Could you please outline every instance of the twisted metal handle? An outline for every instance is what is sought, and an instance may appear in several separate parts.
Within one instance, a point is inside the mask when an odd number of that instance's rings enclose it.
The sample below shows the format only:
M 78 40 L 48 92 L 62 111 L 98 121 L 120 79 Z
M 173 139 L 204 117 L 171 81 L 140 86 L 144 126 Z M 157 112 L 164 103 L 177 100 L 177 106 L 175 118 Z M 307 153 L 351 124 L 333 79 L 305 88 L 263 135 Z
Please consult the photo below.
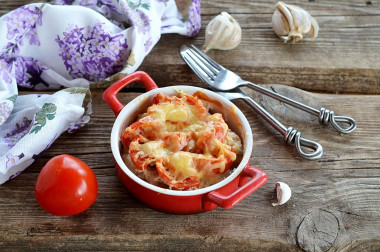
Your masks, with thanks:
M 335 116 L 334 111 L 329 110 L 324 108 L 321 108 L 318 116 L 319 122 L 325 125 L 329 125 L 327 124 L 329 123 L 337 130 L 342 133 L 348 134 L 349 133 L 353 132 L 356 128 L 356 122 L 353 118 L 344 116 Z M 341 123 L 348 124 L 348 127 L 346 128 L 341 127 L 337 122 Z
M 314 141 L 306 139 L 301 137 L 301 133 L 293 128 L 294 127 L 288 127 L 284 136 L 284 139 L 286 143 L 290 145 L 294 145 L 295 143 L 295 147 L 298 153 L 304 158 L 309 160 L 313 160 L 321 158 L 323 154 L 323 147 L 318 143 Z M 304 149 L 307 149 L 308 151 L 304 151 Z M 313 151 L 311 153 L 310 150 L 311 150 Z
M 354 119 L 350 117 L 342 116 L 335 116 L 334 112 L 325 108 L 321 108 L 319 111 L 315 108 L 311 107 L 307 105 L 291 99 L 275 92 L 260 86 L 254 83 L 242 80 L 239 85 L 248 87 L 263 94 L 302 110 L 308 113 L 318 116 L 319 122 L 325 125 L 331 124 L 335 129 L 341 133 L 347 134 L 353 132 L 356 128 L 356 123 Z M 344 128 L 337 123 L 341 123 L 348 124 L 348 128 Z
M 254 100 L 245 93 L 245 92 L 238 88 L 232 90 L 235 92 L 216 92 L 219 94 L 229 100 L 242 99 L 249 105 L 261 116 L 279 132 L 283 135 L 286 143 L 290 145 L 295 145 L 297 152 L 304 158 L 310 160 L 320 159 L 323 154 L 323 150 L 322 146 L 318 143 L 301 137 L 301 133 L 291 127 L 286 127 L 261 106 Z M 304 151 L 305 147 L 310 151 Z

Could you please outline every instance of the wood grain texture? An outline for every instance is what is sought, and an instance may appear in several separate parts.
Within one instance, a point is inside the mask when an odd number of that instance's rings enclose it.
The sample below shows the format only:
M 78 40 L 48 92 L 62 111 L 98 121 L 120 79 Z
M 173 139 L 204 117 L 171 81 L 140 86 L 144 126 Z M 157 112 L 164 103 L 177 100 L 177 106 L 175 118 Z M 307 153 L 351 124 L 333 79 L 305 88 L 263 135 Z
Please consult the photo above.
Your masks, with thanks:
M 357 119 L 358 129 L 353 134 L 341 136 L 330 127 L 325 127 L 312 120 L 305 120 L 302 115 L 294 116 L 289 112 L 278 119 L 287 124 L 290 120 L 304 135 L 319 141 L 326 150 L 322 160 L 312 162 L 301 159 L 291 147 L 284 144 L 280 136 L 243 102 L 237 101 L 236 105 L 242 110 L 251 124 L 254 142 L 251 164 L 262 169 L 268 174 L 269 180 L 264 186 L 230 210 L 221 209 L 196 215 L 170 215 L 154 211 L 146 207 L 127 192 L 117 177 L 109 144 L 109 136 L 114 119 L 113 113 L 100 98 L 100 93 L 94 94 L 94 114 L 89 125 L 72 135 L 65 133 L 30 167 L 15 179 L 4 184 L 0 193 L 0 237 L 0 247 L 20 249 L 73 250 L 79 249 L 94 250 L 123 250 L 210 251 L 273 251 L 297 251 L 301 248 L 309 248 L 300 237 L 313 235 L 313 229 L 304 228 L 302 224 L 311 213 L 321 211 L 334 217 L 338 224 L 336 238 L 320 248 L 328 248 L 332 251 L 377 251 L 380 247 L 380 239 L 378 229 L 380 225 L 380 193 L 380 137 L 377 133 L 380 126 L 380 120 L 367 120 L 380 110 L 380 96 L 351 95 L 345 96 L 312 94 L 284 86 L 272 86 L 276 90 L 286 92 L 289 97 L 295 96 L 304 101 L 317 101 L 314 105 L 322 104 Z M 82 214 L 66 218 L 50 216 L 39 207 L 34 198 L 33 187 L 41 167 L 52 157 L 62 153 L 72 154 L 89 164 L 97 176 L 99 184 L 99 195 L 93 206 Z M 274 185 L 278 180 L 288 183 L 292 189 L 293 196 L 287 205 L 272 207 L 271 203 L 275 201 Z M 118 96 L 126 104 L 140 93 L 123 93 Z M 256 96 L 269 111 L 275 102 Z
M 209 55 L 226 67 L 236 72 L 245 79 L 260 84 L 279 84 L 297 87 L 305 90 L 318 92 L 380 94 L 380 8 L 379 1 L 371 1 L 371 5 L 364 1 L 353 1 L 293 1 L 288 3 L 296 4 L 308 10 L 317 20 L 320 26 L 320 33 L 315 42 L 307 38 L 295 45 L 282 43 L 275 35 L 272 30 L 271 19 L 276 1 L 202 1 L 201 5 L 202 19 L 202 28 L 198 36 L 192 39 L 172 34 L 165 34 L 144 61 L 140 69 L 148 72 L 157 80 L 163 80 L 162 85 L 170 85 L 178 82 L 177 72 L 188 85 L 201 85 L 197 78 L 192 76 L 177 52 L 180 45 L 192 43 L 200 47 L 204 44 L 204 31 L 207 24 L 213 17 L 223 11 L 231 13 L 241 25 L 243 30 L 242 43 L 234 50 L 222 52 L 214 50 L 210 51 Z M 16 1 L 0 0 L 0 16 L 29 1 Z
M 123 186 L 117 177 L 109 144 L 109 136 L 115 119 L 111 110 L 101 99 L 101 90 L 93 90 L 93 116 L 89 124 L 74 134 L 65 133 L 22 174 L 0 187 L 0 250 L 9 251 L 43 250 L 48 251 L 94 250 L 135 251 L 299 251 L 380 251 L 380 95 L 380 1 L 359 1 L 355 0 L 335 1 L 290 1 L 308 10 L 319 22 L 322 31 L 316 41 L 306 39 L 295 45 L 282 43 L 273 33 L 271 26 L 271 16 L 276 1 L 202 1 L 202 30 L 195 39 L 172 34 L 163 35 L 139 69 L 149 73 L 159 86 L 180 85 L 205 86 L 184 63 L 178 53 L 179 45 L 192 43 L 200 47 L 204 40 L 204 29 L 210 19 L 222 11 L 230 12 L 240 23 L 243 29 L 242 45 L 231 51 L 210 51 L 210 56 L 246 79 L 318 108 L 322 106 L 334 110 L 337 115 L 353 116 L 359 126 L 352 135 L 340 135 L 330 126 L 320 125 L 314 117 L 249 90 L 247 92 L 286 125 L 295 127 L 307 138 L 318 141 L 324 148 L 325 154 L 321 160 L 311 162 L 301 159 L 293 148 L 283 143 L 282 137 L 242 101 L 234 102 L 247 117 L 252 128 L 254 143 L 251 164 L 265 171 L 270 179 L 265 185 L 233 208 L 228 210 L 220 209 L 196 215 L 170 215 L 151 210 L 135 199 Z M 64 218 L 49 215 L 40 208 L 34 198 L 34 185 L 40 170 L 51 157 L 64 153 L 72 154 L 89 164 L 99 180 L 99 195 L 94 204 L 86 211 L 78 215 Z M 274 184 L 278 181 L 286 182 L 292 189 L 292 199 L 286 204 L 276 208 L 270 204 L 275 201 Z M 141 93 L 136 83 L 118 96 L 126 104 Z M 0 0 L 0 15 L 29 2 Z
M 233 71 L 237 72 L 242 78 L 258 84 L 278 84 L 292 86 L 313 92 L 347 93 L 380 94 L 380 35 L 380 7 L 378 1 L 371 1 L 372 5 L 367 5 L 365 1 L 291 1 L 308 10 L 317 20 L 320 26 L 320 32 L 318 37 L 314 42 L 307 38 L 296 44 L 285 44 L 279 40 L 273 32 L 271 22 L 274 5 L 276 1 L 247 1 L 243 3 L 232 1 L 202 1 L 202 29 L 199 35 L 193 39 L 179 38 L 175 35 L 163 35 L 153 50 L 152 54 L 147 56 L 140 69 L 150 72 L 155 79 L 165 81 L 159 85 L 166 85 L 177 82 L 178 74 L 181 76 L 179 80 L 191 85 L 201 85 L 197 78 L 191 77 L 189 71 L 178 54 L 179 45 L 192 43 L 201 48 L 204 42 L 204 30 L 208 22 L 216 15 L 222 11 L 227 11 L 241 24 L 243 32 L 241 44 L 234 50 L 222 52 L 212 49 L 208 54 L 218 62 Z

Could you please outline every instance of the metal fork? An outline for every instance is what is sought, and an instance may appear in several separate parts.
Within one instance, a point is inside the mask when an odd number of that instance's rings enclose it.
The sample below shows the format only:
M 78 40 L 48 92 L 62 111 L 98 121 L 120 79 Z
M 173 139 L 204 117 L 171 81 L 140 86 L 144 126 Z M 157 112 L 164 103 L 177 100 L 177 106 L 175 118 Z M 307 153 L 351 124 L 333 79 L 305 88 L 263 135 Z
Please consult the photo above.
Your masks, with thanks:
M 286 127 L 238 87 L 250 82 L 244 81 L 237 75 L 223 67 L 211 59 L 192 44 L 192 49 L 184 45 L 180 49 L 180 53 L 184 60 L 195 73 L 207 84 L 214 89 L 221 90 L 230 92 L 217 92 L 229 100 L 242 99 L 246 102 L 256 111 L 269 123 L 278 131 L 282 134 L 286 143 L 291 145 L 295 145 L 296 150 L 303 158 L 311 160 L 319 159 L 323 153 L 323 147 L 318 143 L 301 137 L 301 133 L 292 127 Z M 296 104 L 297 108 L 306 106 L 309 110 L 313 109 L 307 106 L 280 95 L 281 99 L 278 98 L 278 94 L 258 86 L 258 90 L 256 90 L 287 103 L 291 102 L 290 106 Z M 312 150 L 312 152 L 304 151 L 302 147 L 305 147 Z M 252 85 L 257 86 L 257 85 L 251 83 Z M 227 83 L 229 88 L 226 87 Z M 307 109 L 306 112 L 310 112 Z
M 190 48 L 185 45 L 180 47 L 180 52 L 184 60 L 201 79 L 212 88 L 219 91 L 230 91 L 236 88 L 245 86 L 253 89 L 259 92 L 295 107 L 318 117 L 320 123 L 327 125 L 330 123 L 337 131 L 347 134 L 353 132 L 356 128 L 356 123 L 354 119 L 346 116 L 336 116 L 333 111 L 323 108 L 319 110 L 311 107 L 272 91 L 250 82 L 242 79 L 236 74 L 217 63 L 192 44 Z M 347 128 L 341 127 L 337 122 L 348 124 Z

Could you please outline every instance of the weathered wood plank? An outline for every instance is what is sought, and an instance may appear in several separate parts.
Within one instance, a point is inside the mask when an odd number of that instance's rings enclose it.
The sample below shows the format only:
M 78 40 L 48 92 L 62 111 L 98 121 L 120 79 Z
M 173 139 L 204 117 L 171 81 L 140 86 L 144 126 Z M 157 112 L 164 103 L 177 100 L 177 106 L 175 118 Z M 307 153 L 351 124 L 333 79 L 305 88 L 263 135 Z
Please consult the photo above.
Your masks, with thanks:
M 283 43 L 272 33 L 271 18 L 276 1 L 248 1 L 244 2 L 228 1 L 202 1 L 202 28 L 200 33 L 196 38 L 191 39 L 176 35 L 164 35 L 145 60 L 141 68 L 151 74 L 162 85 L 178 83 L 178 72 L 182 75 L 191 76 L 179 55 L 178 51 L 179 45 L 193 43 L 200 47 L 204 42 L 204 30 L 208 22 L 216 15 L 222 11 L 228 11 L 240 22 L 243 29 L 243 38 L 240 46 L 230 51 L 209 51 L 210 56 L 225 66 L 239 73 L 243 78 L 259 84 L 279 84 L 292 86 L 315 92 L 346 93 L 380 94 L 380 10 L 378 1 L 371 1 L 371 5 L 364 1 L 327 1 L 319 2 L 291 1 L 303 7 L 316 17 L 320 25 L 320 34 L 316 41 L 304 40 L 297 45 Z M 21 5 L 28 1 L 11 1 L 0 0 L 0 15 Z M 186 84 L 193 85 L 203 85 L 197 78 L 191 77 L 191 81 L 186 78 Z
M 165 83 L 177 83 L 178 73 L 190 77 L 182 60 L 178 54 L 178 49 L 181 44 L 194 44 L 200 47 L 204 44 L 204 29 L 209 21 L 216 15 L 222 11 L 228 11 L 240 22 L 243 29 L 242 43 L 236 49 L 229 51 L 210 51 L 209 55 L 224 66 L 240 74 L 243 78 L 259 84 L 279 84 L 292 86 L 311 91 L 338 93 L 359 93 L 380 94 L 380 52 L 379 37 L 380 9 L 377 2 L 372 1 L 372 5 L 367 6 L 364 1 L 327 3 L 298 3 L 303 7 L 309 10 L 316 18 L 320 25 L 320 33 L 318 38 L 314 41 L 307 39 L 295 45 L 282 43 L 272 31 L 271 18 L 275 1 L 271 4 L 257 1 L 252 2 L 238 3 L 211 1 L 213 2 L 202 3 L 203 11 L 202 29 L 199 35 L 191 40 L 184 38 L 177 38 L 177 35 L 164 35 L 142 65 L 142 69 L 152 74 L 156 80 L 161 80 Z M 202 85 L 196 77 L 186 80 L 189 85 Z
M 270 23 L 275 1 L 219 1 L 202 1 L 202 30 L 196 38 L 192 39 L 172 34 L 164 35 L 144 61 L 140 69 L 149 73 L 159 86 L 178 85 L 206 86 L 190 71 L 179 56 L 178 49 L 180 45 L 193 43 L 200 47 L 204 40 L 204 30 L 209 20 L 222 11 L 230 12 L 240 23 L 243 29 L 243 40 L 239 47 L 231 51 L 210 51 L 209 55 L 228 68 L 240 74 L 243 78 L 259 84 L 268 84 L 276 91 L 317 107 L 323 106 L 333 110 L 339 115 L 351 116 L 357 120 L 358 128 L 352 135 L 340 135 L 330 127 L 320 126 L 315 118 L 253 92 L 249 93 L 284 124 L 293 126 L 302 132 L 303 136 L 321 143 L 326 153 L 321 160 L 312 162 L 300 159 L 293 148 L 284 144 L 278 134 L 243 102 L 236 102 L 248 119 L 253 130 L 254 146 L 251 164 L 263 169 L 269 176 L 268 183 L 231 210 L 220 209 L 196 215 L 180 216 L 160 213 L 146 207 L 127 192 L 117 177 L 109 144 L 109 136 L 114 119 L 113 113 L 101 99 L 100 90 L 94 92 L 94 114 L 89 125 L 72 135 L 65 133 L 30 167 L 15 179 L 1 186 L 0 195 L 0 248 L 4 250 L 68 250 L 221 251 L 298 251 L 302 249 L 320 251 L 380 251 L 380 224 L 380 142 L 379 127 L 380 96 L 354 94 L 380 94 L 380 14 L 379 1 L 290 1 L 308 10 L 319 22 L 322 31 L 316 41 L 304 40 L 297 45 L 283 44 L 273 33 Z M 62 153 L 68 153 L 76 156 L 89 164 L 96 174 L 99 184 L 99 195 L 93 206 L 85 212 L 76 216 L 62 218 L 48 215 L 35 202 L 33 190 L 39 171 L 49 158 Z M 293 197 L 285 206 L 272 207 L 271 203 L 275 201 L 273 186 L 276 181 L 284 181 L 292 187 Z M 29 2 L 20 0 L 14 1 L 0 0 L 0 15 Z M 123 93 L 118 96 L 125 104 L 140 93 Z M 351 93 L 351 95 L 313 94 L 285 86 L 297 87 L 309 91 L 325 93 Z M 320 218 L 330 220 L 321 226 L 310 227 L 314 222 L 321 223 Z
M 43 247 L 49 249 L 87 249 L 92 250 L 103 248 L 114 250 L 143 250 L 148 251 L 160 249 L 171 250 L 207 251 L 258 250 L 298 251 L 300 244 L 309 244 L 300 242 L 299 226 L 307 214 L 314 212 L 314 216 L 319 216 L 318 211 L 327 212 L 338 220 L 338 235 L 330 249 L 344 251 L 351 249 L 373 251 L 380 248 L 380 239 L 378 231 L 380 224 L 379 208 L 380 204 L 379 190 L 380 186 L 380 137 L 377 133 L 380 126 L 380 120 L 368 120 L 380 110 L 380 98 L 376 96 L 351 95 L 347 96 L 312 94 L 282 86 L 271 86 L 277 91 L 313 105 L 325 105 L 338 113 L 354 117 L 358 123 L 358 129 L 353 134 L 341 136 L 330 127 L 324 127 L 302 115 L 291 115 L 290 109 L 285 116 L 277 111 L 275 101 L 250 93 L 287 125 L 292 118 L 293 125 L 311 139 L 318 140 L 325 148 L 325 154 L 321 160 L 312 162 L 300 159 L 292 148 L 284 144 L 277 133 L 243 102 L 236 102 L 248 119 L 253 130 L 254 148 L 251 164 L 265 170 L 269 177 L 268 183 L 231 210 L 218 209 L 214 211 L 197 215 L 181 216 L 162 214 L 146 207 L 127 192 L 117 178 L 109 145 L 109 136 L 114 119 L 113 113 L 101 99 L 99 92 L 94 94 L 94 115 L 89 125 L 72 135 L 64 134 L 29 168 L 17 178 L 3 185 L 0 191 L 0 237 L 0 247 L 23 249 L 35 249 Z M 65 218 L 50 216 L 39 207 L 34 198 L 33 187 L 41 168 L 48 159 L 62 153 L 72 154 L 90 164 L 97 176 L 99 184 L 99 196 L 92 207 L 80 215 Z M 272 208 L 271 203 L 275 201 L 273 186 L 276 181 L 283 181 L 289 184 L 293 191 L 292 200 L 283 206 Z M 121 93 L 118 98 L 125 103 L 136 97 L 139 93 Z

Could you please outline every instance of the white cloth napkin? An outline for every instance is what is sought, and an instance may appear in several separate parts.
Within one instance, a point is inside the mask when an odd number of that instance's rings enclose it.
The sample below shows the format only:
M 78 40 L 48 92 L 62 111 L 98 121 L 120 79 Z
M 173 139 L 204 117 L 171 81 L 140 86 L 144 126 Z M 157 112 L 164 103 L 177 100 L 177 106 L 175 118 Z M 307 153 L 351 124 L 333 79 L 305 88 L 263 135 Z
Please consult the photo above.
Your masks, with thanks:
M 90 86 L 107 85 L 121 76 L 134 72 L 141 64 L 144 58 L 164 33 L 176 33 L 187 36 L 194 36 L 198 34 L 201 25 L 200 14 L 200 0 L 185 1 L 163 0 L 60 0 L 53 4 L 39 3 L 25 5 L 0 17 L 0 185 L 19 174 L 27 167 L 65 131 L 73 132 L 83 126 L 90 120 L 91 110 Z M 17 95 L 19 87 L 41 90 L 60 89 L 53 95 L 43 94 Z

